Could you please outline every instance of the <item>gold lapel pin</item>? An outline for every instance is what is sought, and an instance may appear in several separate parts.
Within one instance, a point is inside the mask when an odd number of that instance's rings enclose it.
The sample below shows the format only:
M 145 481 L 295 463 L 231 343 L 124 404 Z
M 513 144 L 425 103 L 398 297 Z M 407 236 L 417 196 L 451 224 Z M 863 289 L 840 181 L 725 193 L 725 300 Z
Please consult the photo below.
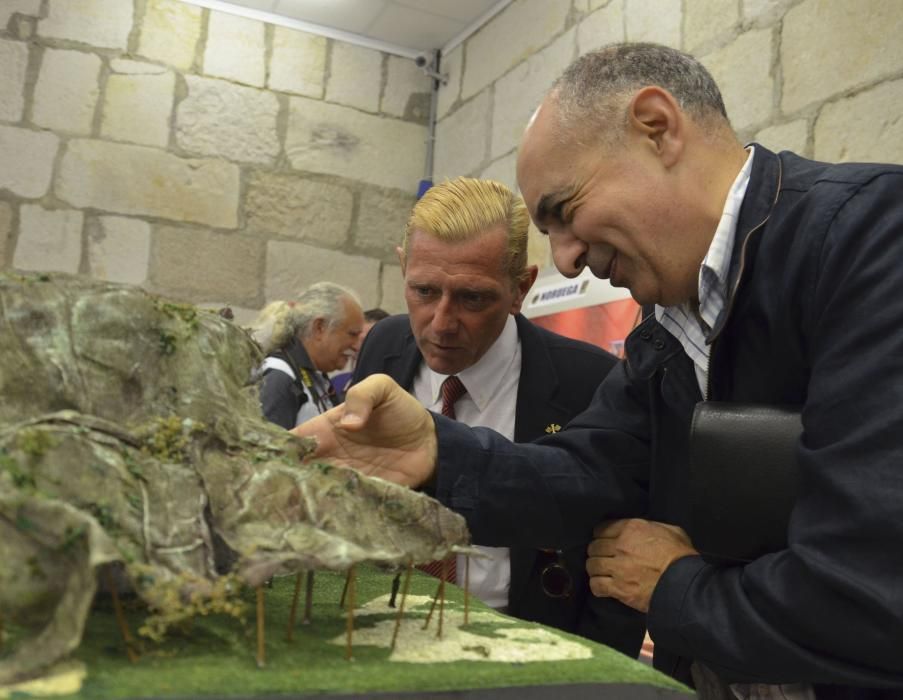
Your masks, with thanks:
M 561 430 L 561 426 L 555 423 L 551 423 L 545 428 L 545 432 L 550 434 L 559 432 Z

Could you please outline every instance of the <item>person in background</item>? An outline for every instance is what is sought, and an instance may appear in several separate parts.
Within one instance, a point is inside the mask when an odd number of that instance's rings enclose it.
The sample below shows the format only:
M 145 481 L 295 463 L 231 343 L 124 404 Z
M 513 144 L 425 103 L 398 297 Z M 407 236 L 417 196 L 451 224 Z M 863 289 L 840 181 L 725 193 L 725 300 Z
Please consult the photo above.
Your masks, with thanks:
M 389 317 L 389 313 L 381 308 L 377 307 L 364 311 L 364 318 L 365 322 L 361 338 L 361 342 L 363 342 L 369 332 L 375 324 L 379 321 Z
M 350 290 L 334 283 L 322 282 L 310 286 L 293 302 L 276 301 L 264 308 L 252 327 L 252 334 L 266 355 L 261 371 L 260 399 L 264 416 L 270 421 L 288 429 L 340 403 L 342 398 L 334 389 L 326 374 L 344 366 L 357 350 L 364 325 L 363 312 L 355 294 Z
M 427 412 L 386 377 L 373 376 L 352 387 L 344 406 L 301 426 L 297 434 L 318 436 L 320 456 L 335 455 L 363 472 L 413 486 L 427 485 L 439 500 L 464 515 L 475 539 L 491 534 L 527 545 L 562 547 L 596 527 L 588 562 L 593 592 L 646 612 L 657 668 L 696 686 L 701 698 L 890 699 L 903 694 L 903 470 L 903 165 L 825 163 L 739 141 L 729 122 L 718 86 L 699 60 L 667 46 L 640 43 L 611 46 L 580 56 L 554 85 L 524 133 L 517 164 L 519 186 L 535 223 L 549 238 L 556 267 L 569 277 L 587 268 L 656 310 L 626 340 L 626 358 L 607 377 L 587 410 L 556 435 L 526 446 Z M 731 565 L 706 561 L 690 539 L 689 434 L 696 403 L 703 401 L 800 406 L 802 433 L 795 447 L 799 481 L 783 548 Z
M 460 177 L 431 187 L 413 208 L 398 255 L 401 263 L 408 314 L 382 320 L 369 334 L 357 359 L 354 382 L 377 372 L 390 375 L 427 407 L 471 425 L 491 427 L 510 439 L 528 441 L 561 429 L 588 405 L 596 388 L 617 361 L 601 348 L 560 336 L 534 325 L 518 312 L 536 277 L 537 267 L 527 265 L 528 214 L 522 199 L 498 182 Z M 585 566 L 586 541 L 564 551 L 509 546 L 506 540 L 489 534 L 475 541 L 489 558 L 469 561 L 469 589 L 485 602 L 512 615 L 581 634 L 635 657 L 643 640 L 643 616 L 618 602 L 590 597 Z M 448 578 L 462 587 L 466 581 L 464 556 L 445 565 Z M 524 488 L 533 475 L 523 472 Z M 451 384 L 457 386 L 457 396 L 449 396 Z
M 350 358 L 346 366 L 345 370 L 330 377 L 330 380 L 335 390 L 338 394 L 343 396 L 351 382 L 357 356 Z M 363 311 L 364 325 L 359 340 L 357 351 L 365 339 L 370 330 L 377 322 L 390 316 L 388 312 L 378 307 Z

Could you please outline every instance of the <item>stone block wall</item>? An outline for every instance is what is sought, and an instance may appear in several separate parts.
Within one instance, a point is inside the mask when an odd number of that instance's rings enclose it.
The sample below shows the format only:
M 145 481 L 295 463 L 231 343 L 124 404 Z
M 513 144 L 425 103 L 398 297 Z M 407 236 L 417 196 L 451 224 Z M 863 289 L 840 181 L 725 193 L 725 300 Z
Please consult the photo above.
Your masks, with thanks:
M 0 0 L 0 268 L 74 272 L 140 285 L 158 293 L 210 306 L 231 305 L 243 321 L 269 300 L 291 297 L 309 283 L 326 279 L 348 285 L 359 293 L 365 306 L 381 305 L 391 311 L 403 310 L 400 274 L 394 252 L 423 174 L 430 81 L 410 60 L 172 0 Z
M 805 156 L 830 161 L 866 160 L 903 163 L 903 3 L 896 0 L 569 0 L 515 0 L 485 26 L 443 57 L 442 70 L 449 73 L 449 83 L 440 90 L 434 179 L 464 175 L 495 178 L 515 187 L 516 148 L 523 128 L 548 87 L 570 61 L 588 51 L 614 41 L 654 41 L 685 50 L 699 57 L 719 82 L 732 123 L 744 141 L 757 141 L 774 150 L 791 149 Z M 548 243 L 533 230 L 530 243 L 531 261 L 548 265 Z
M 291 296 L 313 280 L 330 279 L 356 288 L 364 303 L 402 311 L 401 276 L 393 254 L 423 172 L 430 82 L 408 59 L 171 0 L 0 0 L 0 267 L 77 272 L 130 283 L 196 303 L 233 306 L 245 318 L 270 299 Z M 492 177 L 515 187 L 516 145 L 529 116 L 554 78 L 579 54 L 613 41 L 652 39 L 699 55 L 721 84 L 730 117 L 741 138 L 827 160 L 903 160 L 903 41 L 903 4 L 895 0 L 515 0 L 477 32 L 443 56 L 442 69 L 451 79 L 439 92 L 434 179 L 465 175 Z M 531 261 L 548 265 L 548 243 L 534 231 L 530 246 Z

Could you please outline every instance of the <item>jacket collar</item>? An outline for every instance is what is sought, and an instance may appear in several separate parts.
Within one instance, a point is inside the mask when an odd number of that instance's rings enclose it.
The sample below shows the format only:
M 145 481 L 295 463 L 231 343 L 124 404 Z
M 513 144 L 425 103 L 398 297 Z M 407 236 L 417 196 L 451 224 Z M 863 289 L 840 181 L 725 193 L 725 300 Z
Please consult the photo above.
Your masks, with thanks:
M 769 218 L 778 200 L 781 188 L 782 176 L 782 166 L 779 155 L 754 142 L 755 152 L 749 184 L 740 211 L 732 254 L 728 282 L 728 292 L 725 304 L 713 327 L 708 339 L 709 344 L 713 343 L 723 329 L 728 319 L 738 289 L 748 268 L 758 243 L 757 234 L 761 232 Z
M 556 408 L 562 413 L 568 413 L 568 408 L 560 405 L 555 399 L 559 389 L 559 379 L 557 370 L 546 345 L 543 341 L 540 330 L 519 313 L 515 318 L 521 343 L 521 366 L 516 405 L 514 442 L 525 442 L 534 439 L 536 435 L 541 435 L 548 423 L 549 409 Z
M 708 342 L 713 343 L 724 328 L 729 317 L 739 286 L 742 282 L 758 244 L 757 235 L 764 228 L 778 200 L 782 181 L 782 164 L 778 155 L 757 143 L 753 143 L 756 151 L 749 183 L 740 212 L 734 242 L 728 279 L 728 293 L 724 306 L 709 335 Z M 637 376 L 648 378 L 655 372 L 661 362 L 683 351 L 680 343 L 655 320 L 654 314 L 649 314 L 638 327 L 629 334 L 626 343 L 628 365 Z
M 297 338 L 293 338 L 292 340 L 284 349 L 285 354 L 299 367 L 307 369 L 311 371 L 316 371 L 312 361 L 302 343 Z
M 407 389 L 412 387 L 417 372 L 423 359 L 409 326 L 402 349 L 399 353 L 386 357 L 386 373 L 398 378 L 398 384 Z

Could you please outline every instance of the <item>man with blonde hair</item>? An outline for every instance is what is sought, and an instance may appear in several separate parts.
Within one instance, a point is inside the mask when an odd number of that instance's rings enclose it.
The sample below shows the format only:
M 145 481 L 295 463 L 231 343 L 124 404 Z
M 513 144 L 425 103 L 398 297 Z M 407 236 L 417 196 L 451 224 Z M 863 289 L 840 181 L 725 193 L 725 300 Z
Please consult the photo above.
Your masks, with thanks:
M 427 407 L 469 425 L 489 427 L 518 442 L 530 441 L 565 425 L 588 405 L 595 389 L 617 360 L 597 347 L 556 335 L 531 323 L 518 313 L 538 270 L 527 264 L 528 213 L 522 199 L 499 182 L 459 177 L 429 189 L 413 208 L 398 254 L 404 275 L 405 297 L 409 313 L 384 320 L 370 332 L 358 358 L 355 381 L 376 372 L 390 375 Z M 489 535 L 476 542 L 490 558 L 469 561 L 469 587 L 489 605 L 513 615 L 579 633 L 636 656 L 643 636 L 642 616 L 616 602 L 590 597 L 585 562 L 585 542 L 564 551 L 509 547 L 510 541 Z M 447 578 L 463 586 L 465 577 L 464 560 L 445 564 Z

